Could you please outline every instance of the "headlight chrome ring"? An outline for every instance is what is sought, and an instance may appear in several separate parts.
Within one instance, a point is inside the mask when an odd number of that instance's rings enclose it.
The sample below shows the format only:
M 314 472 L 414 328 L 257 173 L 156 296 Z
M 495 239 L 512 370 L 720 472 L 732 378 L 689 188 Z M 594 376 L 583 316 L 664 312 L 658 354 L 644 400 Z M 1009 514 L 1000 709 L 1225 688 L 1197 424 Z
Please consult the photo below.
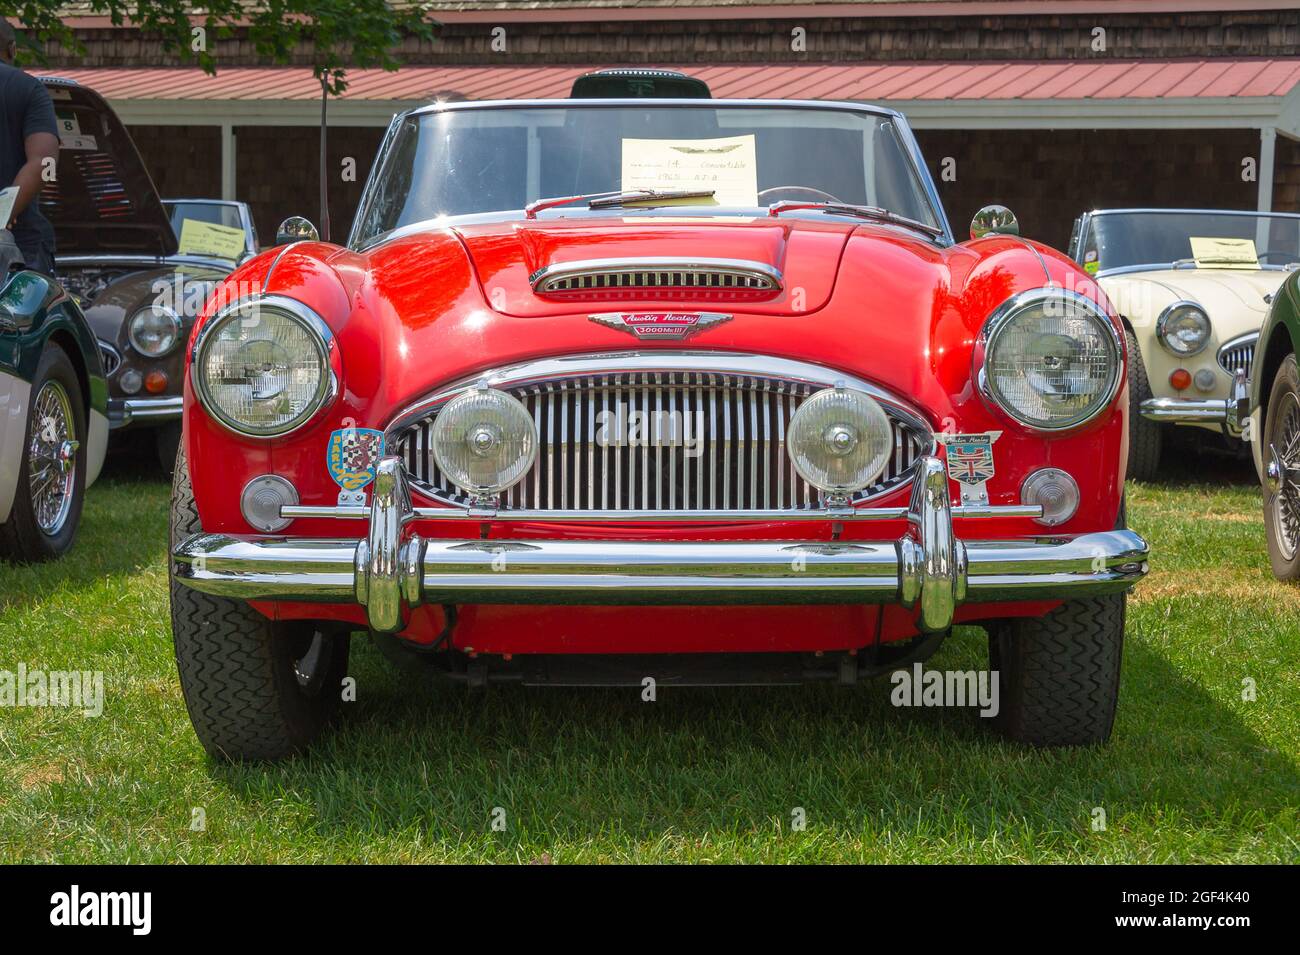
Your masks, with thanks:
M 1191 357 L 1203 351 L 1209 342 L 1211 335 L 1211 325 L 1208 315 L 1200 305 L 1191 301 L 1179 300 L 1166 307 L 1157 318 L 1156 335 L 1159 342 L 1167 351 L 1179 358 Z M 1190 330 L 1189 321 L 1196 329 L 1191 336 L 1184 334 Z M 1190 343 L 1189 347 L 1182 349 L 1178 343 Z
M 337 392 L 337 381 L 332 363 L 332 333 L 323 320 L 307 305 L 279 294 L 248 297 L 226 307 L 205 324 L 196 341 L 191 358 L 191 379 L 198 399 L 209 414 L 226 429 L 243 436 L 265 438 L 286 436 L 307 424 Z M 223 368 L 231 374 L 224 382 L 212 381 L 213 372 Z M 210 368 L 213 348 L 227 346 Z M 279 341 L 271 324 L 263 324 L 264 316 L 279 324 Z M 261 330 L 264 334 L 240 335 L 243 330 Z M 265 420 L 258 424 L 251 413 L 259 411 Z M 232 399 L 241 407 L 230 407 Z M 241 419 L 238 410 L 247 412 Z
M 148 358 L 160 358 L 170 353 L 180 343 L 182 327 L 181 319 L 173 309 L 161 304 L 149 304 L 138 309 L 131 315 L 127 323 L 127 335 L 129 343 L 136 352 Z
M 1040 432 L 1058 432 L 1080 427 L 1104 411 L 1118 394 L 1123 378 L 1123 345 L 1114 323 L 1098 303 L 1080 293 L 1060 287 L 1044 287 L 1017 293 L 997 308 L 984 323 L 973 354 L 973 375 L 985 402 L 1025 427 Z

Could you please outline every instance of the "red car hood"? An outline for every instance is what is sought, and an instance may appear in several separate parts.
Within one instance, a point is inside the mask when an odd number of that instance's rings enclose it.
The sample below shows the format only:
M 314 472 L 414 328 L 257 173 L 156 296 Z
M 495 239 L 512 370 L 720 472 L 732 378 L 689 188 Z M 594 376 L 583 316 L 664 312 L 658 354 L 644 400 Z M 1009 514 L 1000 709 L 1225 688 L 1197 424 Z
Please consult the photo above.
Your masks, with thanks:
M 589 299 L 563 294 L 544 299 L 533 292 L 530 276 L 548 267 L 583 261 L 656 258 L 721 258 L 754 262 L 776 269 L 782 275 L 782 292 L 755 298 L 754 293 L 740 293 L 730 301 L 743 301 L 746 312 L 786 315 L 814 311 L 824 306 L 831 294 L 845 245 L 858 222 L 812 222 L 807 220 L 766 218 L 705 219 L 697 218 L 631 217 L 594 219 L 584 218 L 505 223 L 454 228 L 467 250 L 485 298 L 497 312 L 520 317 L 571 313 Z
M 1059 253 L 1004 235 L 944 248 L 907 229 L 873 222 L 748 219 L 708 222 L 686 218 L 667 222 L 660 219 L 505 223 L 415 231 L 360 252 L 310 242 L 253 260 L 230 277 L 244 282 L 276 263 L 268 290 L 306 301 L 331 323 L 343 358 L 347 413 L 356 419 L 384 423 L 415 399 L 482 371 L 538 358 L 660 348 L 715 350 L 776 356 L 845 369 L 910 400 L 938 423 L 955 411 L 954 403 L 977 402 L 971 380 L 970 349 L 985 318 L 1013 293 L 1045 284 L 1047 268 L 1056 284 L 1088 280 Z M 784 283 L 778 294 L 762 299 L 702 301 L 697 290 L 673 290 L 668 297 L 617 298 L 621 290 L 537 296 L 528 276 L 546 264 L 596 258 L 653 256 L 749 258 L 782 270 Z M 704 328 L 686 339 L 647 340 L 590 318 L 593 313 L 722 311 L 733 318 Z

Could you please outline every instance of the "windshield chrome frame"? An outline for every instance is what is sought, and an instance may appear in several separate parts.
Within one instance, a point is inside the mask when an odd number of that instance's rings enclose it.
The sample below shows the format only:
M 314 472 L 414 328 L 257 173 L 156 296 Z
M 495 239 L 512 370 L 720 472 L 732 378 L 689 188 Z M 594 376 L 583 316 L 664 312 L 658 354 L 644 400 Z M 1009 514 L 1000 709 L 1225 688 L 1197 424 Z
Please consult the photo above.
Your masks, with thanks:
M 1194 214 L 1260 217 L 1300 220 L 1300 213 L 1267 211 L 1233 210 L 1198 208 L 1171 208 L 1134 207 L 1130 208 L 1094 209 L 1083 213 L 1080 217 L 1076 235 L 1072 237 L 1072 246 L 1077 243 L 1077 247 L 1068 249 L 1070 258 L 1082 266 L 1077 257 L 1082 251 L 1083 245 L 1095 218 L 1120 214 Z M 1174 261 L 1127 265 L 1100 270 L 1092 276 L 1097 279 L 1109 276 L 1155 271 L 1171 271 L 1178 270 Z M 1294 271 L 1299 265 L 1275 265 L 1260 262 L 1259 271 Z
M 464 101 L 426 104 L 394 115 L 381 142 L 359 200 L 346 245 L 354 251 L 362 251 L 399 235 L 428 229 L 436 225 L 480 222 L 523 217 L 523 210 L 499 210 L 422 220 L 362 239 L 359 235 L 359 227 L 376 186 L 376 181 L 399 127 L 409 117 L 437 113 L 485 109 L 572 109 L 578 107 L 595 109 L 641 107 L 801 109 L 844 111 L 869 114 L 894 120 L 903 147 L 930 211 L 943 234 L 933 240 L 943 247 L 955 244 L 955 238 L 936 187 L 911 128 L 903 114 L 896 110 L 871 104 L 840 101 L 763 99 L 707 99 L 612 98 L 595 100 L 550 99 Z M 722 215 L 723 211 L 719 209 L 701 215 Z M 570 210 L 583 215 L 589 210 Z M 678 216 L 684 207 L 676 207 Z

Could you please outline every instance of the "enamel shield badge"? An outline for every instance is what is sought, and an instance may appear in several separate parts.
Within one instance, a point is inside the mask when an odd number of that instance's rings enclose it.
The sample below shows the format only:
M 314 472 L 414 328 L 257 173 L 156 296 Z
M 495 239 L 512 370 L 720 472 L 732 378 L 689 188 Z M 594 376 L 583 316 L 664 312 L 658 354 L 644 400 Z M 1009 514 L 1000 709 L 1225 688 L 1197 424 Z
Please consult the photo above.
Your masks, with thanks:
M 344 492 L 358 492 L 375 479 L 377 465 L 384 451 L 384 434 L 377 429 L 361 428 L 346 428 L 333 431 L 330 437 L 327 453 L 327 467 L 332 478 Z

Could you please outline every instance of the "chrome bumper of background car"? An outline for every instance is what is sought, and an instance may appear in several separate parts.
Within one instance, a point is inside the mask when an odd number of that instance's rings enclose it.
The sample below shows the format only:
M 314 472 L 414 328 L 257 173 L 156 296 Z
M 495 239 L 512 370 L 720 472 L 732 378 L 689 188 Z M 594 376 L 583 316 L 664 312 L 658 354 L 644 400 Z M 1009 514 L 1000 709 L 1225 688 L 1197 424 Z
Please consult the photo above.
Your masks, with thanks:
M 175 576 L 183 584 L 205 592 L 244 599 L 361 603 L 373 629 L 390 633 L 403 627 L 403 606 L 470 603 L 652 605 L 850 603 L 896 603 L 918 610 L 919 627 L 929 633 L 951 627 L 957 605 L 968 601 L 1061 599 L 1126 590 L 1147 572 L 1147 544 L 1128 529 L 1082 535 L 995 541 L 961 541 L 954 534 L 946 470 L 938 458 L 920 458 L 909 507 L 892 517 L 906 516 L 910 527 L 900 539 L 880 542 L 836 541 L 425 540 L 405 529 L 418 513 L 411 506 L 404 467 L 397 457 L 379 463 L 365 539 L 272 539 L 198 533 L 179 543 L 173 554 Z M 961 517 L 1003 517 L 1032 508 L 964 508 Z M 467 512 L 451 511 L 465 521 Z
M 1142 418 L 1163 423 L 1219 423 L 1225 425 L 1231 434 L 1240 434 L 1236 404 L 1230 399 L 1151 398 L 1143 401 L 1140 407 Z
M 108 410 L 110 427 L 116 429 L 133 423 L 146 424 L 158 424 L 180 419 L 183 411 L 183 396 L 159 396 L 118 399 L 110 399 Z

